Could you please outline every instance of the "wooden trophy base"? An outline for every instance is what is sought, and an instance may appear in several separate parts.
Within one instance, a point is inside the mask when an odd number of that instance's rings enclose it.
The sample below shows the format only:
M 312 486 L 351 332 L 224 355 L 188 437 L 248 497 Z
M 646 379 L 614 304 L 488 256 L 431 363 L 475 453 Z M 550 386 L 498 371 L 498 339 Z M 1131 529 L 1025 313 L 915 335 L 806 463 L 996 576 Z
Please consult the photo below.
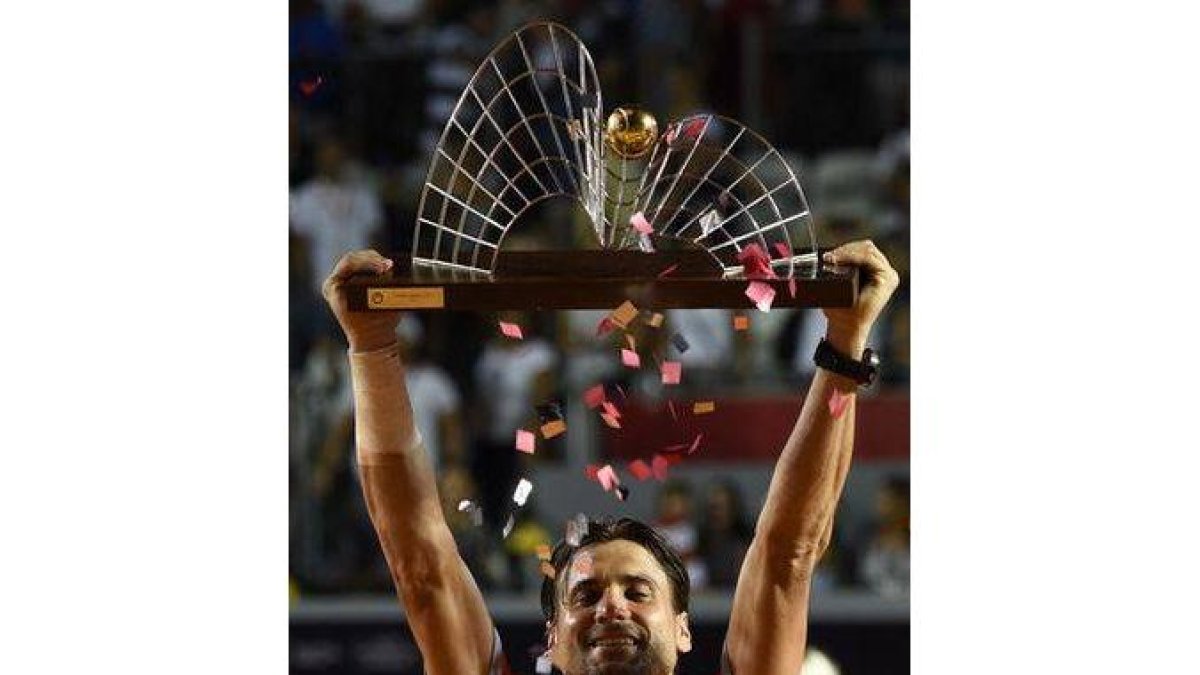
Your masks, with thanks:
M 352 279 L 347 285 L 350 310 L 359 311 L 416 310 L 522 310 L 611 309 L 629 300 L 639 307 L 661 309 L 684 308 L 748 309 L 756 306 L 745 293 L 749 281 L 741 276 L 723 276 L 718 264 L 704 251 L 690 250 L 649 253 L 633 250 L 575 250 L 567 251 L 510 251 L 499 257 L 494 275 L 433 264 L 409 262 L 407 258 L 396 257 L 397 266 L 389 274 Z M 848 307 L 854 303 L 858 288 L 856 269 L 822 264 L 818 267 L 796 264 L 795 272 L 796 297 L 791 296 L 788 279 L 762 281 L 775 289 L 773 308 Z

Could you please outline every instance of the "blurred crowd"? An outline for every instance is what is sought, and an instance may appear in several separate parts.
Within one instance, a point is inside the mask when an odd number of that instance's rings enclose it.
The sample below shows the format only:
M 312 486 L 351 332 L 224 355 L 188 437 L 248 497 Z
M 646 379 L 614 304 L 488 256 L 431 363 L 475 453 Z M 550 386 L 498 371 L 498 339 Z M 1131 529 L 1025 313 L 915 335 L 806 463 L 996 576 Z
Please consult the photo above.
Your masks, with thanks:
M 370 246 L 397 256 L 408 252 L 418 199 L 433 145 L 459 93 L 483 57 L 500 39 L 531 19 L 555 19 L 577 32 L 594 55 L 608 107 L 633 101 L 668 118 L 703 109 L 736 117 L 762 133 L 788 158 L 808 196 L 823 246 L 870 236 L 908 281 L 908 3 L 864 0 L 599 0 L 469 2 L 462 0 L 293 0 L 290 5 L 289 368 L 291 443 L 291 575 L 298 592 L 390 591 L 390 583 L 360 498 L 352 461 L 353 419 L 344 343 L 319 294 L 321 282 L 341 253 Z M 513 485 L 531 466 L 568 462 L 560 444 L 530 457 L 513 451 L 514 429 L 537 427 L 540 403 L 575 398 L 594 381 L 619 385 L 635 395 L 662 395 L 656 372 L 630 371 L 613 358 L 615 340 L 595 335 L 603 311 L 491 315 L 451 312 L 407 316 L 396 333 L 411 363 L 408 376 L 417 421 L 438 471 L 443 506 L 464 557 L 484 589 L 523 591 L 537 583 L 536 551 L 559 534 L 539 519 L 535 503 L 504 520 Z M 738 331 L 728 310 L 668 311 L 667 323 L 688 340 L 682 388 L 713 397 L 749 392 L 794 394 L 812 374 L 811 356 L 824 325 L 816 311 L 751 312 L 749 329 Z M 698 588 L 731 589 L 755 521 L 735 482 L 692 485 L 685 478 L 657 485 L 654 523 L 681 550 Z M 908 482 L 903 470 L 879 483 L 870 520 L 854 531 L 838 531 L 817 583 L 819 588 L 866 587 L 887 595 L 908 593 Z M 908 380 L 908 296 L 906 282 L 872 337 L 886 364 L 875 392 L 906 393 Z M 521 324 L 526 338 L 516 342 L 498 334 L 497 320 Z M 543 218 L 563 217 L 548 203 Z M 460 507 L 464 500 L 481 506 L 478 512 Z

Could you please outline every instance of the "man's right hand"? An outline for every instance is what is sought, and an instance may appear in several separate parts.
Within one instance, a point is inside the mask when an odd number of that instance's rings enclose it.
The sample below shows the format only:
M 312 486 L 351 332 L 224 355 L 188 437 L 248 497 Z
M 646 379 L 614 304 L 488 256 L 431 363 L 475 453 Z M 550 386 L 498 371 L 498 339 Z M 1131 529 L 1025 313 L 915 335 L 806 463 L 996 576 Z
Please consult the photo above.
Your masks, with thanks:
M 355 275 L 372 274 L 379 275 L 391 270 L 394 263 L 374 250 L 369 249 L 344 254 L 323 284 L 322 293 L 344 332 L 352 352 L 373 351 L 390 345 L 396 341 L 395 330 L 400 318 L 400 313 L 396 311 L 375 311 L 353 312 L 349 310 L 344 286 L 345 282 Z

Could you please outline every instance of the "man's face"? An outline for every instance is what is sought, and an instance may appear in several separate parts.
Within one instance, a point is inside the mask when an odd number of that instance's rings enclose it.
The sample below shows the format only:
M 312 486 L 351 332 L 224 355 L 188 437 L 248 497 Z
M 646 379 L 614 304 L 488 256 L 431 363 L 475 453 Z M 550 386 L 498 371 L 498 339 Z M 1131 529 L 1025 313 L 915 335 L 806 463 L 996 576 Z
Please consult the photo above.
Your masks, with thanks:
M 628 540 L 617 540 L 587 547 L 576 554 L 566 573 L 565 590 L 560 591 L 556 620 L 549 631 L 553 663 L 567 675 L 666 675 L 672 673 L 679 653 L 690 651 L 691 643 L 686 613 L 675 614 L 670 581 L 653 556 L 642 546 Z

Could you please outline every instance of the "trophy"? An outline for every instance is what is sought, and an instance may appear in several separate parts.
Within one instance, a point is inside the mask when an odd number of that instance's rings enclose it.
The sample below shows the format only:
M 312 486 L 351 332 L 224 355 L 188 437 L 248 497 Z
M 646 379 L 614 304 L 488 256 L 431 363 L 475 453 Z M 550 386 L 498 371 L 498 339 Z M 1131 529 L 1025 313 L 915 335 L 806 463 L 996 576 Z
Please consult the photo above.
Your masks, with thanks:
M 515 31 L 488 54 L 461 94 L 435 148 L 419 202 L 411 253 L 387 275 L 352 280 L 349 305 L 356 310 L 435 309 L 609 309 L 627 300 L 658 308 L 762 308 L 760 295 L 770 294 L 776 307 L 851 306 L 858 288 L 855 271 L 822 263 L 809 208 L 797 178 L 783 156 L 755 131 L 728 117 L 704 113 L 672 121 L 661 128 L 652 113 L 630 106 L 616 107 L 606 117 L 592 56 L 577 36 L 559 23 L 535 22 Z M 582 208 L 594 234 L 594 248 L 556 251 L 506 250 L 505 241 L 532 206 L 551 198 L 570 198 Z

